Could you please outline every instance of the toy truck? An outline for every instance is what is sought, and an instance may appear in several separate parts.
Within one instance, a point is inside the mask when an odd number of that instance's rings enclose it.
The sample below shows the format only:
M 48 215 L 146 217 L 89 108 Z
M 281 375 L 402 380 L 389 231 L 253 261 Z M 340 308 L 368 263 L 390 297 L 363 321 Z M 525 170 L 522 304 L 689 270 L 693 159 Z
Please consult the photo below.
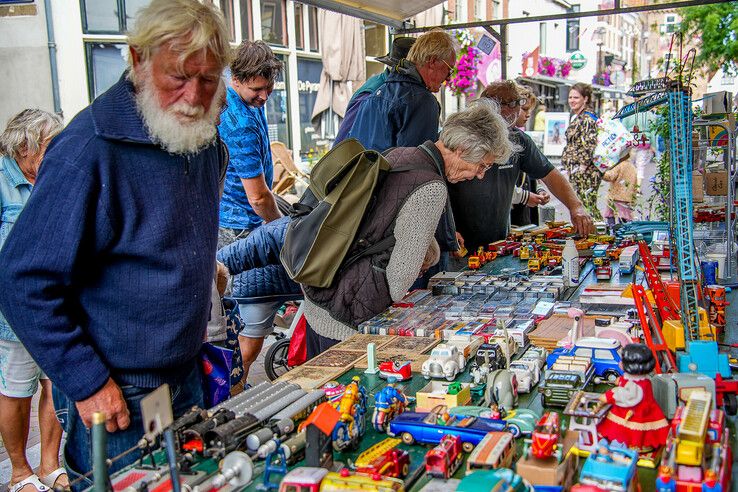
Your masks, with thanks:
M 490 432 L 485 437 L 474 449 L 467 460 L 467 472 L 469 473 L 475 470 L 484 469 L 510 468 L 515 454 L 515 440 L 512 434 L 508 432 Z
M 388 477 L 403 478 L 409 473 L 409 455 L 407 451 L 398 448 L 397 445 L 402 441 L 398 438 L 388 438 L 372 446 L 361 454 L 357 459 L 355 463 L 356 471 L 360 473 L 365 473 L 370 475 L 377 474 Z
M 619 258 L 619 272 L 622 274 L 632 274 L 639 259 L 639 250 L 637 245 L 632 245 L 626 247 L 621 250 Z
M 572 490 L 584 491 L 581 485 L 588 485 L 597 487 L 601 489 L 616 492 L 634 492 L 639 489 L 637 474 L 638 451 L 625 448 L 611 447 L 605 444 L 600 444 L 598 452 L 590 454 L 583 466 L 580 474 L 580 486 L 576 486 Z
M 444 435 L 439 444 L 427 452 L 425 456 L 425 465 L 426 473 L 433 477 L 448 479 L 452 476 L 459 467 L 463 459 L 462 448 L 462 441 L 459 435 Z
M 565 407 L 577 391 L 582 390 L 588 386 L 594 376 L 594 368 L 590 358 L 574 356 L 560 356 L 546 372 L 543 384 L 539 385 L 538 390 L 541 394 L 542 403 L 544 407 L 554 406 L 559 407 Z

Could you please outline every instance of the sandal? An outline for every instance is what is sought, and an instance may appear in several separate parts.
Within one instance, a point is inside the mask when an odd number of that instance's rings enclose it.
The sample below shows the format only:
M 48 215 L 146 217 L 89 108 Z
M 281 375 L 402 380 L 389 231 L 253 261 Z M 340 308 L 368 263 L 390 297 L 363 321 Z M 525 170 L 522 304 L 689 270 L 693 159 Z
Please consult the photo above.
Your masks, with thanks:
M 52 489 L 54 488 L 57 482 L 62 475 L 67 475 L 66 469 L 64 467 L 60 467 L 48 475 L 44 477 L 40 478 L 40 480 L 43 484 Z
M 45 492 L 51 490 L 46 485 L 41 482 L 36 474 L 33 474 L 25 479 L 9 487 L 9 492 L 18 492 L 26 486 L 31 485 L 35 487 L 37 491 L 41 492 Z

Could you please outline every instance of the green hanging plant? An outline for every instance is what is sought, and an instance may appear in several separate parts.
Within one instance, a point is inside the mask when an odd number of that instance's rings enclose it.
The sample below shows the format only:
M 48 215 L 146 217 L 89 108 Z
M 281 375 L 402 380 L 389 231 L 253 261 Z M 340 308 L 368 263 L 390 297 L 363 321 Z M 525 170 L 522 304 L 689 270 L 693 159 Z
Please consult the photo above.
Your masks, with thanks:
M 660 117 L 650 122 L 649 127 L 649 132 L 662 138 L 666 148 L 661 154 L 656 162 L 656 172 L 651 179 L 651 185 L 652 193 L 647 203 L 649 215 L 653 215 L 656 220 L 668 221 L 669 217 L 671 172 L 669 147 L 670 131 L 668 116 L 669 114 L 668 105 L 664 105 L 654 109 L 654 113 Z

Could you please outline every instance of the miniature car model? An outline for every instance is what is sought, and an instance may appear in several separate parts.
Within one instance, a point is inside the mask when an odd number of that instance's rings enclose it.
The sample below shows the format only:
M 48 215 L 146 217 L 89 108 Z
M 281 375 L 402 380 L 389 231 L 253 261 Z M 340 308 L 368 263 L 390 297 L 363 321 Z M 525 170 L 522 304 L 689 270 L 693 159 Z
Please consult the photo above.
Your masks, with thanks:
M 299 490 L 301 492 L 318 492 L 322 481 L 329 471 L 326 469 L 318 467 L 298 467 L 288 472 L 284 477 L 280 485 L 279 492 L 287 492 Z
M 591 453 L 586 460 L 582 468 L 579 480 L 582 485 L 594 485 L 607 490 L 619 492 L 636 491 L 639 484 L 636 475 L 637 469 L 638 455 L 637 451 L 626 448 L 612 447 L 605 444 L 600 444 L 596 453 Z
M 502 468 L 495 470 L 480 470 L 472 472 L 462 479 L 456 489 L 457 492 L 529 492 L 534 489 L 528 482 L 508 468 Z
M 610 280 L 612 277 L 612 268 L 609 262 L 604 261 L 601 265 L 596 267 L 596 280 Z
M 583 390 L 592 381 L 594 370 L 589 358 L 584 357 L 562 356 L 546 371 L 544 381 L 539 385 L 538 390 L 541 394 L 542 403 L 544 407 L 554 406 L 565 407 L 569 402 L 578 390 Z
M 490 342 L 488 343 L 483 343 L 477 350 L 475 358 L 475 362 L 480 367 L 487 362 L 490 370 L 501 369 L 505 367 L 506 363 L 506 358 L 502 348 L 498 342 Z
M 616 380 L 622 373 L 620 366 L 620 342 L 616 340 L 591 337 L 585 337 L 577 340 L 572 348 L 556 348 L 547 358 L 547 367 L 550 369 L 560 356 L 569 356 L 589 358 L 594 368 L 595 382 L 601 379 L 613 385 Z
M 539 417 L 538 413 L 532 410 L 524 408 L 513 409 L 508 411 L 503 409 L 501 412 L 500 419 L 494 419 L 493 412 L 489 407 L 483 406 L 459 406 L 448 409 L 449 415 L 472 416 L 488 418 L 493 418 L 493 420 L 502 420 L 507 423 L 507 430 L 515 437 L 531 434 Z
M 529 393 L 534 386 L 539 383 L 540 375 L 540 369 L 535 361 L 519 359 L 511 363 L 508 369 L 516 375 L 519 393 Z
M 464 356 L 455 345 L 447 344 L 440 344 L 433 349 L 429 358 L 421 365 L 421 372 L 424 378 L 428 379 L 432 378 L 444 378 L 449 381 L 453 381 L 457 375 L 464 370 L 466 363 Z
M 519 360 L 529 360 L 534 361 L 538 365 L 539 369 L 543 369 L 546 363 L 546 359 L 548 355 L 548 351 L 545 347 L 530 346 L 523 354 Z
M 469 456 L 466 463 L 468 473 L 478 469 L 490 469 L 507 468 L 511 466 L 515 453 L 515 439 L 509 432 L 490 432 L 485 437 L 475 448 Z
M 461 438 L 463 451 L 470 452 L 483 438 L 489 431 L 502 431 L 506 429 L 507 425 L 504 421 L 477 417 L 452 416 L 448 414 L 446 406 L 437 406 L 430 412 L 405 412 L 394 419 L 390 424 L 388 434 L 392 436 L 400 436 L 405 444 L 421 443 L 438 444 L 444 435 L 456 435 Z
M 480 268 L 482 266 L 480 257 L 475 255 L 474 256 L 470 256 L 468 259 L 468 268 L 472 270 L 476 270 Z
M 378 368 L 380 377 L 386 379 L 393 376 L 397 381 L 404 381 L 412 378 L 411 361 L 404 361 L 388 360 L 380 363 Z
M 428 475 L 435 477 L 448 479 L 453 475 L 460 465 L 463 459 L 461 438 L 457 435 L 445 435 L 441 440 L 437 446 L 429 450 L 425 456 L 425 468 Z
M 531 454 L 536 458 L 541 459 L 547 459 L 555 455 L 559 463 L 562 458 L 562 449 L 559 443 L 561 438 L 560 421 L 559 413 L 554 412 L 545 412 L 538 422 L 530 440 L 526 440 L 523 453 L 526 457 Z
M 401 440 L 394 438 L 387 438 L 374 445 L 359 455 L 359 456 L 354 464 L 357 472 L 364 473 L 372 475 L 377 474 L 388 477 L 403 478 L 409 473 L 409 453 L 397 447 Z

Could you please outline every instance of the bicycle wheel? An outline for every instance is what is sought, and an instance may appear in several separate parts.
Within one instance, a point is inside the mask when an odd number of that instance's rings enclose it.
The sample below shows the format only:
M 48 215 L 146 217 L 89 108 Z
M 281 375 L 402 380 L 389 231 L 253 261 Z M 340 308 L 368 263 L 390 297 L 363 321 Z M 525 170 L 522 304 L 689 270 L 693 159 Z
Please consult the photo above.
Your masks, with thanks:
M 273 381 L 290 370 L 291 369 L 288 365 L 288 355 L 290 339 L 286 338 L 282 338 L 269 346 L 264 358 L 265 372 L 270 381 Z

